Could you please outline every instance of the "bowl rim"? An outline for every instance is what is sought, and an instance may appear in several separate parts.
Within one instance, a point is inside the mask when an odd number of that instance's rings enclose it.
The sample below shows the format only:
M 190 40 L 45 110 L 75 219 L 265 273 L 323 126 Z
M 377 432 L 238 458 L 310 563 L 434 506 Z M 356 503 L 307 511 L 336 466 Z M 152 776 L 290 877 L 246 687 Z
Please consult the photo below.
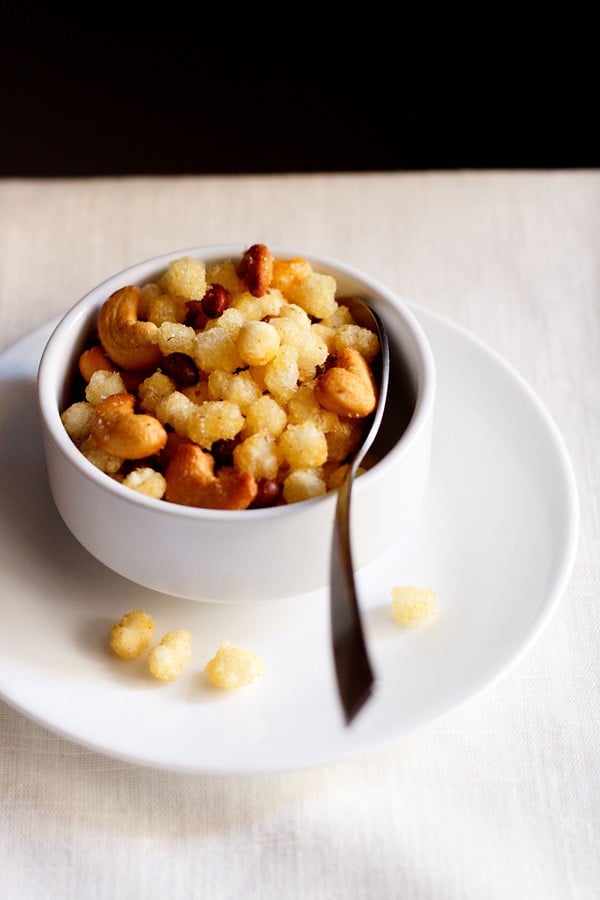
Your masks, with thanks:
M 67 434 L 61 419 L 57 396 L 64 378 L 57 379 L 57 358 L 64 350 L 68 334 L 74 330 L 78 336 L 93 310 L 98 309 L 109 294 L 126 284 L 142 283 L 161 271 L 173 260 L 185 256 L 195 257 L 210 262 L 242 255 L 249 243 L 216 243 L 183 247 L 152 256 L 127 266 L 96 284 L 71 305 L 55 325 L 43 349 L 37 371 L 36 386 L 39 410 L 46 433 L 58 449 L 79 473 L 98 487 L 119 499 L 162 515 L 200 521 L 251 521 L 266 518 L 285 518 L 316 506 L 334 503 L 337 492 L 333 491 L 295 503 L 273 507 L 239 510 L 217 510 L 171 503 L 136 492 L 109 477 L 86 459 Z M 334 257 L 312 253 L 297 247 L 291 248 L 285 245 L 268 244 L 275 258 L 306 258 L 317 271 L 342 275 L 365 285 L 366 289 L 378 295 L 402 318 L 415 350 L 417 389 L 414 409 L 406 428 L 398 440 L 376 464 L 357 479 L 353 489 L 356 494 L 365 490 L 374 479 L 382 478 L 400 456 L 408 453 L 423 430 L 432 420 L 436 389 L 436 368 L 432 350 L 424 330 L 404 299 L 367 273 Z

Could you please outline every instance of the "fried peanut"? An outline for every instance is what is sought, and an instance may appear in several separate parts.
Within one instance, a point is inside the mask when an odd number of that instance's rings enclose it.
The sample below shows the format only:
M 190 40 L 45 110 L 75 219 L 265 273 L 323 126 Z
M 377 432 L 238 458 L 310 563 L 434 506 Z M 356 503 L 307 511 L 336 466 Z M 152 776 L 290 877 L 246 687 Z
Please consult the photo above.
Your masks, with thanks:
M 256 297 L 260 297 L 267 292 L 271 282 L 273 273 L 273 257 L 267 245 L 257 243 L 248 248 L 244 254 L 237 270 L 238 277 L 245 282 L 251 294 Z

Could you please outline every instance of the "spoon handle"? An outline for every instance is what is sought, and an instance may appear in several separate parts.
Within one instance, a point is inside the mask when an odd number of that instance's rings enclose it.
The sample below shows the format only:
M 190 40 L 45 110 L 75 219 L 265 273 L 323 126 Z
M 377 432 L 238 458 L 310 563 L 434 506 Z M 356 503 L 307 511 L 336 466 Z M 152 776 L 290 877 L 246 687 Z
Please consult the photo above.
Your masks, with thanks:
M 346 298 L 344 302 L 350 309 L 355 321 L 378 334 L 380 347 L 379 362 L 380 372 L 377 404 L 366 433 L 338 490 L 332 539 L 330 566 L 330 612 L 332 651 L 339 694 L 347 725 L 349 725 L 371 695 L 375 681 L 366 646 L 356 588 L 350 536 L 351 517 L 350 512 L 352 487 L 359 468 L 380 427 L 386 403 L 389 379 L 390 355 L 387 334 L 379 315 L 361 298 Z
M 351 722 L 370 696 L 375 681 L 366 646 L 354 580 L 350 538 L 350 505 L 353 474 L 352 469 L 347 475 L 338 491 L 337 506 L 332 539 L 331 560 L 330 610 L 334 664 L 339 694 L 347 725 Z

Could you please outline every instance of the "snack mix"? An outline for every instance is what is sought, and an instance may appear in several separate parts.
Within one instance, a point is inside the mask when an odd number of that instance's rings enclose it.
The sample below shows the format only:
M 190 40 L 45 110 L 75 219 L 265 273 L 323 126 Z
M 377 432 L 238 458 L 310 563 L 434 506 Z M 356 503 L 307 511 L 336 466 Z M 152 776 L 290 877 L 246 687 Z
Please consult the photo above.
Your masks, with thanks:
M 375 408 L 378 390 L 372 364 L 379 351 L 378 336 L 355 322 L 337 291 L 335 277 L 317 272 L 305 258 L 275 259 L 265 244 L 254 244 L 237 260 L 230 259 L 208 266 L 200 259 L 184 256 L 172 261 L 164 272 L 151 283 L 124 286 L 106 299 L 99 312 L 96 339 L 79 357 L 80 391 L 62 413 L 62 421 L 73 442 L 95 466 L 127 487 L 154 498 L 190 506 L 236 510 L 280 505 L 301 501 L 337 488 L 361 439 L 365 420 Z
M 126 612 L 118 622 L 113 625 L 110 632 L 109 645 L 115 654 L 124 659 L 137 659 L 146 654 L 150 674 L 160 681 L 167 682 L 175 681 L 186 669 L 192 654 L 192 635 L 187 629 L 178 629 L 165 633 L 159 643 L 151 647 L 155 629 L 153 617 L 141 609 Z M 224 641 L 204 667 L 204 673 L 211 686 L 228 691 L 233 691 L 255 681 L 264 671 L 264 663 L 255 652 L 232 645 Z

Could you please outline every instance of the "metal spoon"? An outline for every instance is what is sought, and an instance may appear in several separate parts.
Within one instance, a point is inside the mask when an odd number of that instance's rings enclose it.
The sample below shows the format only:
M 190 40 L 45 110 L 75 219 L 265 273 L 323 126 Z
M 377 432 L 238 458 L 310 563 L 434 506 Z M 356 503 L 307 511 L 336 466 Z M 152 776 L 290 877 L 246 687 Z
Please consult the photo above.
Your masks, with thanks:
M 350 510 L 352 486 L 358 469 L 378 432 L 382 420 L 388 389 L 390 363 L 388 338 L 381 319 L 363 300 L 357 298 L 345 299 L 341 301 L 349 308 L 356 323 L 376 333 L 379 338 L 380 352 L 376 360 L 380 368 L 378 402 L 363 440 L 338 491 L 331 552 L 330 579 L 330 617 L 333 654 L 338 690 L 347 725 L 349 725 L 371 695 L 375 680 L 366 646 L 357 595 L 351 549 L 350 526 Z

